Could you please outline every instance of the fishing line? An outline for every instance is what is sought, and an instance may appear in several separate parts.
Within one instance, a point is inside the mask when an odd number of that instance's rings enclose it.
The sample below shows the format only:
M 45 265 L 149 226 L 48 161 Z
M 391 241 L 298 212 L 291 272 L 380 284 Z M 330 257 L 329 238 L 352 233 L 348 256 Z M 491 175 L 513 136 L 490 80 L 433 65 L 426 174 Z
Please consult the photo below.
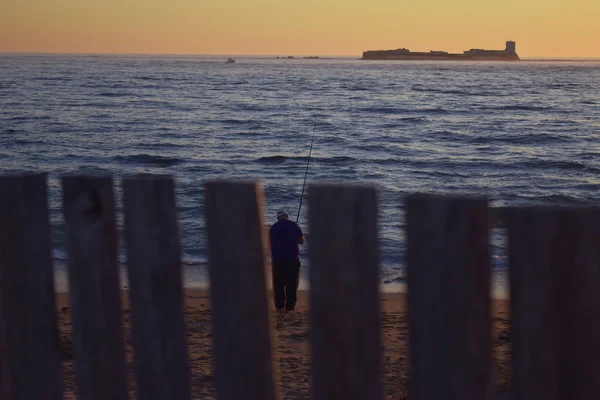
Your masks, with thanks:
M 303 199 L 305 188 L 308 173 L 311 157 L 314 141 L 319 114 L 317 111 L 317 115 L 315 117 L 315 121 L 313 127 L 313 132 L 311 142 L 308 159 L 305 174 L 300 201 L 296 223 L 298 223 L 300 215 Z

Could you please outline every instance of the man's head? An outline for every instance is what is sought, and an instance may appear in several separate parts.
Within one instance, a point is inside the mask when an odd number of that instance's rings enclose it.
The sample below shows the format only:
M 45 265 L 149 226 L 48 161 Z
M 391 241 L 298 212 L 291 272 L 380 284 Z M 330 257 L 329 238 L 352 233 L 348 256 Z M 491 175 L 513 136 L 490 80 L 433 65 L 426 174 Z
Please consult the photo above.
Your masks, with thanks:
M 290 217 L 285 209 L 279 209 L 277 213 L 277 218 L 278 220 L 287 219 Z

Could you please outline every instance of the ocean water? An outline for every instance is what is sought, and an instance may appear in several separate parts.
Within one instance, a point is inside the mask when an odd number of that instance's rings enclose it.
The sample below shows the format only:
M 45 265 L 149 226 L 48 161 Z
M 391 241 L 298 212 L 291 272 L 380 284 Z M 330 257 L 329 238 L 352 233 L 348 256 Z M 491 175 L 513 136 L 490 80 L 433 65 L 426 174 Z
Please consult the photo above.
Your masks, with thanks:
M 403 197 L 412 191 L 487 196 L 495 206 L 530 204 L 579 205 L 597 203 L 600 191 L 600 62 L 520 62 L 516 63 L 396 62 L 363 61 L 351 59 L 289 60 L 243 57 L 234 64 L 224 64 L 225 57 L 42 55 L 0 54 L 0 174 L 39 170 L 49 174 L 54 253 L 59 277 L 64 275 L 64 251 L 59 178 L 61 174 L 108 174 L 118 177 L 139 173 L 172 174 L 176 179 L 186 286 L 206 285 L 206 258 L 202 182 L 211 179 L 255 179 L 264 182 L 268 223 L 273 223 L 277 209 L 284 206 L 293 217 L 297 212 L 311 137 L 315 128 L 315 143 L 307 182 L 369 183 L 379 188 L 382 285 L 402 284 L 404 277 Z M 506 269 L 506 249 L 502 231 L 495 231 L 492 239 L 493 267 L 500 284 Z M 306 210 L 303 206 L 299 224 L 306 230 Z M 303 256 L 305 278 L 309 261 Z

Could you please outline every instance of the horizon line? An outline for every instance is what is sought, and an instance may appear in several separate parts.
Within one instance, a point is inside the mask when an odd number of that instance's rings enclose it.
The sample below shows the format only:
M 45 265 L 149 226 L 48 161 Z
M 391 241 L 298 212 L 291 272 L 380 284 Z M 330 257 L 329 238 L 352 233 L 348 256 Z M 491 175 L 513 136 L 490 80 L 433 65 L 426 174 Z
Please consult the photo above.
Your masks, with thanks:
M 305 54 L 284 53 L 268 54 L 234 53 L 161 53 L 139 52 L 94 52 L 90 51 L 82 52 L 69 52 L 31 51 L 0 51 L 0 54 L 30 54 L 79 55 L 140 55 L 177 56 L 213 56 L 217 57 L 232 56 L 272 57 L 286 57 L 290 56 L 299 57 L 306 57 L 313 56 L 334 58 L 332 57 L 340 58 L 359 57 L 359 55 L 351 54 L 346 55 L 312 54 L 311 53 Z
M 356 58 L 360 59 L 361 55 L 352 54 L 350 55 L 310 54 L 310 53 L 305 54 L 281 53 L 272 54 L 216 53 L 161 53 L 139 52 L 76 52 L 28 51 L 0 51 L 0 54 L 42 55 L 90 55 L 119 56 L 188 56 L 192 57 L 196 56 L 215 57 L 237 56 L 240 57 L 278 57 L 282 58 L 289 57 L 308 57 L 331 58 Z M 558 60 L 600 60 L 600 55 L 595 56 L 520 56 L 521 60 L 541 60 L 545 61 Z

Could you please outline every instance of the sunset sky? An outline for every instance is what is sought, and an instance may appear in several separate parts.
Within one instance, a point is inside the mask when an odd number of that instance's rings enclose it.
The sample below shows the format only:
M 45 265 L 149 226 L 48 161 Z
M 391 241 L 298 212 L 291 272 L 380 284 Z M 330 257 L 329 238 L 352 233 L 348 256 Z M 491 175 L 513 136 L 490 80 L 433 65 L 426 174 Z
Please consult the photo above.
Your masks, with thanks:
M 511 39 L 517 41 L 517 51 L 521 57 L 600 57 L 600 0 L 395 0 L 113 0 L 0 0 L 0 52 L 149 53 L 180 54 L 336 55 L 360 55 L 364 50 L 405 47 L 415 51 L 442 50 L 460 52 L 469 48 L 503 49 L 505 40 Z

